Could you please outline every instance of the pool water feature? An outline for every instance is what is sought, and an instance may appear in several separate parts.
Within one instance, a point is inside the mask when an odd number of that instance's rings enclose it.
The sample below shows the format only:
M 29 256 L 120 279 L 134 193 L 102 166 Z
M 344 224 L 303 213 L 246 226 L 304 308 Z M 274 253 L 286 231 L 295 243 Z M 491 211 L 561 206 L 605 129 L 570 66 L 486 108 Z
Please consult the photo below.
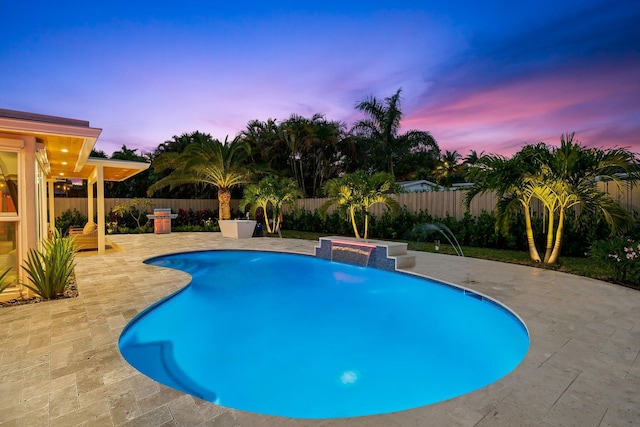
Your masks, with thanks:
M 528 333 L 522 322 L 505 307 L 476 293 L 446 284 L 406 274 L 355 266 L 302 255 L 251 251 L 206 251 L 170 255 L 147 260 L 149 264 L 181 270 L 192 274 L 192 282 L 180 291 L 148 308 L 127 325 L 120 338 L 120 350 L 127 361 L 141 372 L 168 386 L 227 407 L 259 413 L 300 418 L 340 418 L 393 412 L 440 402 L 481 388 L 508 374 L 522 361 L 529 347 Z

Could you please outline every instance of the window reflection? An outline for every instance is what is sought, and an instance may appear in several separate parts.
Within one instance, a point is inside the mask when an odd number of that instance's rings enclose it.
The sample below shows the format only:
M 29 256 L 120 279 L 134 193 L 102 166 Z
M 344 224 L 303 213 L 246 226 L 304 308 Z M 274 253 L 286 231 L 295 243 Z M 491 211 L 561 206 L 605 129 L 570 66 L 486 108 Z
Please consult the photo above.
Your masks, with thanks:
M 0 274 L 4 272 L 7 268 L 11 269 L 9 274 L 15 277 L 18 273 L 18 269 L 16 251 L 17 244 L 16 243 L 16 234 L 17 222 L 0 222 Z
M 18 197 L 17 172 L 17 153 L 0 152 L 0 215 L 5 216 L 13 216 L 17 215 Z

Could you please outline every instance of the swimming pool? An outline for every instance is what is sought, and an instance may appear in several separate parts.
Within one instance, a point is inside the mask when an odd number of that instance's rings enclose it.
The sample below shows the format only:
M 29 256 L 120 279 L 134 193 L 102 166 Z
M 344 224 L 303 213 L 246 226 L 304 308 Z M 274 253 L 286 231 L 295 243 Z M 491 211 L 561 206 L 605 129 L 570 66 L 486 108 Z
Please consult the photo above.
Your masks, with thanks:
M 530 341 L 524 324 L 511 312 L 493 301 L 463 289 L 413 276 L 337 263 L 302 255 L 247 251 L 208 251 L 177 254 L 150 259 L 147 263 L 181 270 L 192 274 L 191 285 L 150 307 L 131 321 L 120 336 L 120 350 L 127 361 L 141 372 L 166 385 L 227 407 L 266 414 L 303 418 L 331 418 L 378 414 L 413 408 L 449 399 L 484 387 L 512 371 L 526 355 Z

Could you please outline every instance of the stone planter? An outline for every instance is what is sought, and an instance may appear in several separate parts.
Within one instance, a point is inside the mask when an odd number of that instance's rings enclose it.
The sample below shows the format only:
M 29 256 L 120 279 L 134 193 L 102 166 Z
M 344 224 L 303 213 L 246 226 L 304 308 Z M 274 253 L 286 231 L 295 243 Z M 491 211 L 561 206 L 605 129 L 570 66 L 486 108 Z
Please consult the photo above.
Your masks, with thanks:
M 250 238 L 252 237 L 256 224 L 256 220 L 219 220 L 218 223 L 223 237 L 236 238 L 234 239 Z

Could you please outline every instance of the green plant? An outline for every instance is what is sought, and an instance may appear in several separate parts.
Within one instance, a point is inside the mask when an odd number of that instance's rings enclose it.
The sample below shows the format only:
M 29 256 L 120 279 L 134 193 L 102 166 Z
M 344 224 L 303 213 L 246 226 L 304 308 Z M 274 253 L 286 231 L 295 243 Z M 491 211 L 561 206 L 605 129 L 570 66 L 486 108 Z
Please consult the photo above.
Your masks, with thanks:
M 63 237 L 59 230 L 55 229 L 52 235 L 49 239 L 43 241 L 41 249 L 30 249 L 23 268 L 29 277 L 31 284 L 27 283 L 23 283 L 23 285 L 38 295 L 45 299 L 51 299 L 62 295 L 66 287 L 69 283 L 74 273 L 75 259 L 75 252 L 73 239 L 69 237 Z
M 639 286 L 640 282 L 640 245 L 632 239 L 625 237 L 615 237 L 606 240 L 602 240 L 594 243 L 591 249 L 591 257 L 608 265 L 613 273 L 613 277 L 616 281 L 629 282 Z
M 271 210 L 272 219 L 266 221 L 267 232 L 271 234 L 278 232 L 282 218 L 283 207 L 288 206 L 294 209 L 296 208 L 295 200 L 303 194 L 293 179 L 288 178 L 266 177 L 257 184 L 253 184 L 246 187 L 244 191 L 244 197 L 240 203 L 241 208 L 250 205 L 250 212 L 255 218 L 257 209 L 262 209 L 266 217 Z
M 70 226 L 84 226 L 88 220 L 86 216 L 85 216 L 76 209 L 68 209 L 55 219 L 55 228 L 59 230 L 63 235 L 67 234 L 68 230 Z
M 0 293 L 1 293 L 13 284 L 15 280 L 15 275 L 10 275 L 11 267 L 7 267 L 1 274 L 0 272 Z
M 147 212 L 147 208 L 153 206 L 153 201 L 149 199 L 134 198 L 134 199 L 126 203 L 120 204 L 115 206 L 112 211 L 116 216 L 116 224 L 118 215 L 125 216 L 125 214 L 129 214 L 135 222 L 138 230 L 143 230 L 143 227 L 147 224 L 148 220 L 146 216 Z M 144 219 L 143 224 L 140 220 Z
M 385 205 L 394 214 L 401 209 L 398 202 L 390 196 L 398 191 L 392 175 L 384 173 L 378 173 L 370 175 L 363 171 L 355 171 L 357 172 L 327 181 L 324 188 L 329 198 L 319 209 L 320 214 L 324 217 L 330 207 L 337 205 L 337 210 L 350 220 L 356 238 L 361 238 L 357 224 L 363 223 L 363 238 L 368 239 L 370 212 L 371 207 L 379 203 Z M 363 218 L 361 221 L 360 214 Z

